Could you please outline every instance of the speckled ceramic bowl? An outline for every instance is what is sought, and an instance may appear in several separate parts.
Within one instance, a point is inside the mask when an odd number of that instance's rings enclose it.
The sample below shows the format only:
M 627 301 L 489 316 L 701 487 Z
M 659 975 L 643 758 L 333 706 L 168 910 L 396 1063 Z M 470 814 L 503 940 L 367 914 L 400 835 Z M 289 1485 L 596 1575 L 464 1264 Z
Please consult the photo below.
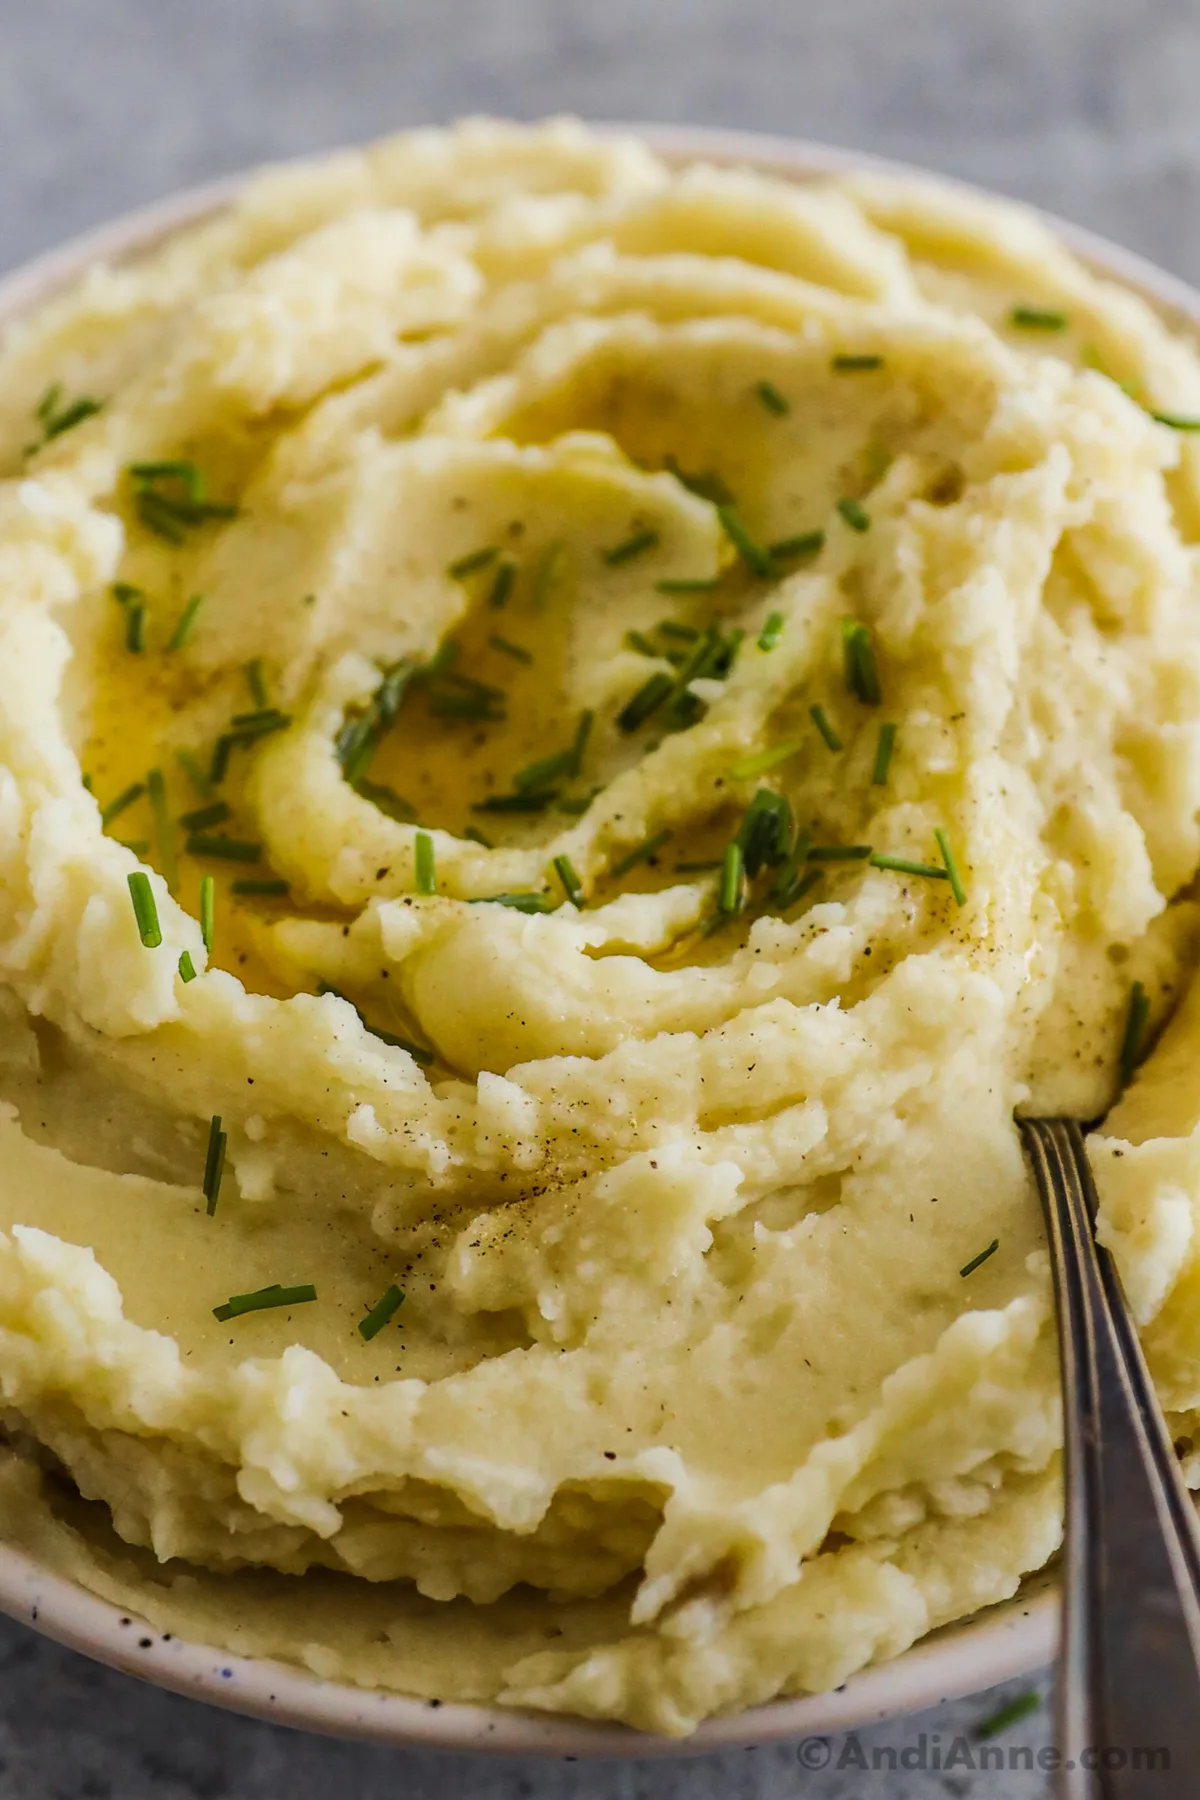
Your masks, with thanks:
M 514 1754 L 627 1757 L 671 1756 L 844 1731 L 979 1690 L 1043 1666 L 1055 1652 L 1058 1602 L 1051 1579 L 1031 1581 L 1014 1600 L 933 1635 L 886 1665 L 865 1670 L 835 1692 L 775 1703 L 710 1721 L 684 1742 L 637 1734 L 623 1727 L 467 1705 L 432 1703 L 322 1680 L 294 1665 L 232 1656 L 203 1644 L 163 1636 L 4 1543 L 0 1518 L 0 1611 L 101 1662 L 175 1691 L 278 1723 L 347 1737 Z M 237 177 L 180 194 L 77 239 L 0 280 L 0 323 L 28 309 L 93 263 L 150 247 L 169 233 L 223 206 L 240 185 Z M 806 142 L 748 134 L 659 127 L 621 127 L 637 131 L 669 159 L 740 163 L 797 179 L 858 167 L 892 167 L 875 159 Z M 1051 219 L 1056 232 L 1087 262 L 1142 294 L 1175 323 L 1200 329 L 1200 294 L 1139 258 L 1087 232 Z

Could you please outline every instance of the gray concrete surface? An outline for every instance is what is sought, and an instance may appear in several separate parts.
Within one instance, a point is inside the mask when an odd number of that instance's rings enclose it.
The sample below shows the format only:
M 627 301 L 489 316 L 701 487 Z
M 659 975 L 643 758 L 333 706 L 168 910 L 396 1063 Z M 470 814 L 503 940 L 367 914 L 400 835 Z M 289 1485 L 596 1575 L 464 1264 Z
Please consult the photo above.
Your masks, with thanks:
M 0 0 L 0 268 L 137 203 L 244 164 L 479 109 L 526 117 L 568 109 L 596 118 L 674 120 L 795 132 L 921 162 L 1036 200 L 1200 280 L 1200 6 L 1184 0 L 788 0 L 203 0 Z M 933 1766 L 1002 1696 L 983 1697 L 831 1745 L 828 1769 L 807 1771 L 794 1747 L 744 1752 L 679 1764 L 538 1764 L 392 1752 L 313 1739 L 237 1719 L 146 1688 L 0 1622 L 0 1795 L 5 1800 L 422 1800 L 448 1795 L 472 1800 L 871 1800 L 1045 1800 L 1044 1774 L 972 1769 L 959 1748 L 953 1770 Z M 1050 1733 L 1044 1709 L 998 1741 L 1040 1749 Z

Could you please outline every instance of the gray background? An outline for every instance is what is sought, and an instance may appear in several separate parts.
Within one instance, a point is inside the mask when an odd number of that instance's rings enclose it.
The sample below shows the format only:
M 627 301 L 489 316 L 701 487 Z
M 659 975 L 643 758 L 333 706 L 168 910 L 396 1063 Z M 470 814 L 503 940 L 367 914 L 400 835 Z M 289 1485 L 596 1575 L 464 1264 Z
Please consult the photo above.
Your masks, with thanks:
M 1192 0 L 764 0 L 0 0 L 0 267 L 171 189 L 261 160 L 481 109 L 525 117 L 569 109 L 596 118 L 684 121 L 798 133 L 922 162 L 1034 200 L 1120 239 L 1180 273 L 1200 279 L 1200 10 Z M 858 1798 L 1031 1800 L 1048 1792 L 1040 1774 L 804 1772 L 793 1747 L 758 1750 L 678 1764 L 539 1764 L 393 1752 L 308 1738 L 222 1715 L 103 1670 L 0 1620 L 0 1796 L 17 1800 L 387 1800 L 451 1794 L 479 1800 L 757 1800 Z M 863 1752 L 888 1744 L 918 1760 L 924 1731 L 928 1759 L 1004 1697 L 992 1695 L 863 1735 Z M 1042 1745 L 1049 1728 L 1044 1711 L 1000 1740 Z

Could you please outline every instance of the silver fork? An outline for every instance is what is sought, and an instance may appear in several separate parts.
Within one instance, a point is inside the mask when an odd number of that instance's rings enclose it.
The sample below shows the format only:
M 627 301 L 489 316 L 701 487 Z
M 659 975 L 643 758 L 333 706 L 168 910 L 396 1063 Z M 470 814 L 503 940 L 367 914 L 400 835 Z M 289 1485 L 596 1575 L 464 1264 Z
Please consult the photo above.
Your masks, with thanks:
M 1112 1259 L 1094 1238 L 1096 1194 L 1079 1124 L 1062 1118 L 1018 1121 L 1046 1214 L 1057 1302 L 1064 1411 L 1066 1515 L 1065 1577 L 1057 1704 L 1061 1800 L 1194 1800 L 1200 1793 L 1200 1531 Z

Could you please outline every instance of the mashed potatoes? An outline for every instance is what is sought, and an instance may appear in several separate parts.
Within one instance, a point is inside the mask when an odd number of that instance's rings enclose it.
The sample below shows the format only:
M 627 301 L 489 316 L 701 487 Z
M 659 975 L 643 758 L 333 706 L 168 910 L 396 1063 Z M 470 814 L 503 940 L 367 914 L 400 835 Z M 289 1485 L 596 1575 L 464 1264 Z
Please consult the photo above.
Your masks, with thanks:
M 1059 1405 L 1047 1258 L 1012 1111 L 1103 1113 L 1185 989 L 1200 933 L 1187 889 L 1200 855 L 1200 464 L 1179 417 L 1200 412 L 1200 361 L 1134 298 L 1093 277 L 1019 210 L 881 175 L 801 187 L 742 169 L 668 168 L 636 141 L 477 122 L 259 176 L 231 208 L 127 266 L 100 269 L 12 330 L 0 367 L 0 1330 L 6 1534 L 159 1623 L 367 1685 L 595 1716 L 682 1735 L 708 1714 L 827 1685 L 1012 1592 L 1057 1546 Z M 1095 1149 L 1105 1220 L 1180 1439 L 1200 1409 L 1200 1003 L 1186 999 Z M 1149 1025 L 1127 1038 L 1131 997 L 1145 995 Z

